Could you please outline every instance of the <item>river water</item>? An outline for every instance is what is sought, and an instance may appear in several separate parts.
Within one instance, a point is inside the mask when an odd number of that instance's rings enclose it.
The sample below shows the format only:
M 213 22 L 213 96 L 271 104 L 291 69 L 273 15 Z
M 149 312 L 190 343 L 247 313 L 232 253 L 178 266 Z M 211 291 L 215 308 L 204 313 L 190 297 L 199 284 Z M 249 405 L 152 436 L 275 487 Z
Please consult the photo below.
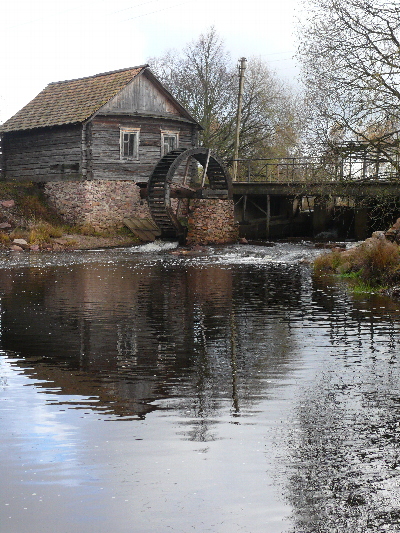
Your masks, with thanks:
M 189 255 L 157 244 L 122 250 L 2 256 L 0 266 L 1 321 L 0 382 L 0 533 L 166 533 L 170 532 L 255 533 L 315 533 L 400 531 L 400 408 L 399 353 L 400 304 L 380 296 L 353 296 L 343 281 L 313 277 L 308 261 L 318 253 L 308 244 L 278 244 L 274 247 L 238 246 L 210 248 Z

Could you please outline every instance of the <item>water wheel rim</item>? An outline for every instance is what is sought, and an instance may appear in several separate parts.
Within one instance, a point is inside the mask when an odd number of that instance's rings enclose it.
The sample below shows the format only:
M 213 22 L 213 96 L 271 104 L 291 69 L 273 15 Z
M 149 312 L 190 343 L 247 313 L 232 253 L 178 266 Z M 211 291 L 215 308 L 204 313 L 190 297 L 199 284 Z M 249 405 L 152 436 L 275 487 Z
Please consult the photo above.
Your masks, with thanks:
M 176 171 L 184 161 L 190 158 L 194 158 L 198 163 L 204 167 L 207 161 L 207 173 L 210 189 L 223 189 L 228 191 L 228 198 L 232 198 L 232 182 L 228 171 L 222 160 L 207 148 L 195 148 L 189 149 L 181 148 L 169 152 L 160 159 L 154 169 L 148 183 L 148 203 L 151 215 L 157 225 L 165 235 L 178 237 L 184 233 L 184 229 L 173 211 L 171 207 L 171 187 Z

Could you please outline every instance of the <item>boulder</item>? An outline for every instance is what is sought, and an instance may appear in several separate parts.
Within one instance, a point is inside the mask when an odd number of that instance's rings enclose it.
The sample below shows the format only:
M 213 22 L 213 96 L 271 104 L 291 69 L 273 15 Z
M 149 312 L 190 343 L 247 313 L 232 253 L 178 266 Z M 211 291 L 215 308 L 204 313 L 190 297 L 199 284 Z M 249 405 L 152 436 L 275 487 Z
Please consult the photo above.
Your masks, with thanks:
M 13 242 L 13 244 L 18 246 L 22 248 L 23 249 L 27 249 L 30 247 L 25 239 L 14 239 Z
M 14 243 L 21 246 L 22 245 L 26 245 L 28 244 L 26 240 L 24 239 L 14 239 L 13 242 Z
M 388 231 L 384 232 L 385 238 L 392 242 L 396 242 L 398 245 L 400 242 L 400 219 L 399 217 L 396 221 Z
M 1 206 L 8 208 L 13 207 L 15 205 L 15 201 L 13 200 L 4 200 L 0 202 Z
M 386 237 L 385 232 L 383 231 L 376 231 L 372 233 L 372 238 L 374 238 L 380 240 L 384 240 Z

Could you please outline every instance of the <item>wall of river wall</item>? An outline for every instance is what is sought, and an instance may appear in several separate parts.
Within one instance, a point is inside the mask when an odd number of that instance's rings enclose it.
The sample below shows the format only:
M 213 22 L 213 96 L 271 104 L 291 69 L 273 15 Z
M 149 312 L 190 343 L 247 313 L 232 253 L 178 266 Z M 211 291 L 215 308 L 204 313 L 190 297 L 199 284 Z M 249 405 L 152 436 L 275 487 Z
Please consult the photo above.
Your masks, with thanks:
M 232 200 L 206 199 L 197 199 L 190 202 L 190 210 L 188 221 L 187 245 L 198 244 L 216 244 L 231 243 L 237 241 L 239 237 L 239 228 L 234 219 L 234 204 Z
M 99 230 L 114 227 L 123 227 L 123 218 L 132 216 L 144 218 L 151 216 L 146 201 L 140 199 L 140 189 L 133 181 L 119 181 L 93 180 L 78 182 L 51 182 L 45 184 L 45 191 L 50 203 L 58 212 L 66 222 L 81 225 L 88 224 Z
M 133 181 L 111 180 L 92 180 L 90 181 L 50 182 L 45 184 L 45 193 L 50 203 L 68 224 L 89 225 L 98 230 L 123 226 L 123 218 L 130 217 L 151 218 L 146 200 L 140 200 L 140 189 Z M 218 244 L 234 242 L 238 239 L 238 227 L 234 220 L 234 206 L 232 200 L 204 199 L 190 200 L 187 244 Z

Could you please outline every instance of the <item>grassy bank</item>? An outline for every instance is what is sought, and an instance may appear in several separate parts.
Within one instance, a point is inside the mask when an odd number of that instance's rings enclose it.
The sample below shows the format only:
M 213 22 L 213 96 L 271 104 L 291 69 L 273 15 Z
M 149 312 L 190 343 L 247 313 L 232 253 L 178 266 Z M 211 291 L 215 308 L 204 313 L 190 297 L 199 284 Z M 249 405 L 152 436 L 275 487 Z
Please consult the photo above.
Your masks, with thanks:
M 100 246 L 122 246 L 134 244 L 139 242 L 127 228 L 115 229 L 100 231 L 89 225 L 67 225 L 48 203 L 42 189 L 35 184 L 27 182 L 0 182 L 0 248 L 6 249 L 13 245 L 15 239 L 26 241 L 28 249 L 38 250 L 53 250 L 83 248 L 88 248 Z
M 335 250 L 317 258 L 314 263 L 314 271 L 317 273 L 326 273 L 335 274 L 353 280 L 352 285 L 355 292 L 374 292 L 388 290 L 397 286 L 400 284 L 400 248 L 398 244 L 388 241 L 382 234 L 378 237 L 371 237 L 357 247 L 345 251 Z

